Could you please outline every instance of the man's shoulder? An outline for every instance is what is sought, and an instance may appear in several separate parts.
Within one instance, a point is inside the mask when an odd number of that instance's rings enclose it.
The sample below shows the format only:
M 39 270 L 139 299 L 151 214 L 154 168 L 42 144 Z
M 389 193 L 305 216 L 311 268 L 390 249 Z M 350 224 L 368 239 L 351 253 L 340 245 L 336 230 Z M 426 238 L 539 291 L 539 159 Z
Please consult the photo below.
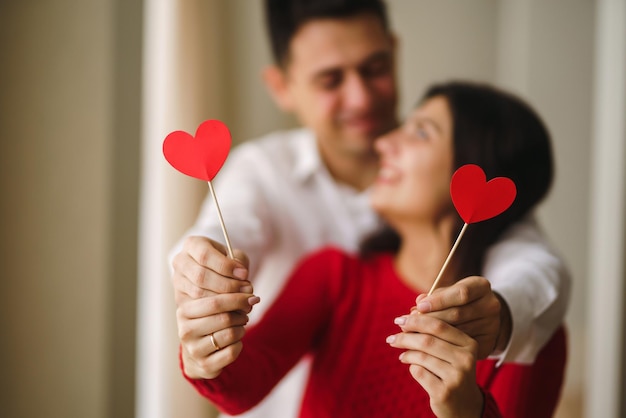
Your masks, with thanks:
M 542 230 L 534 217 L 531 216 L 518 222 L 503 233 L 499 240 L 488 249 L 486 255 L 484 268 L 488 269 L 496 265 L 509 265 L 518 267 L 520 263 L 546 266 L 550 265 L 564 270 L 563 259 L 560 253 L 556 250 Z
M 229 168 L 236 167 L 236 170 L 245 170 L 255 176 L 268 176 L 286 179 L 302 179 L 306 173 L 312 172 L 318 169 L 320 161 L 314 136 L 308 129 L 294 129 L 292 130 L 277 131 L 242 143 L 233 150 L 226 163 Z
M 237 146 L 233 151 L 233 155 L 253 155 L 258 157 L 260 153 L 267 158 L 274 159 L 283 159 L 287 157 L 294 157 L 303 145 L 313 140 L 313 135 L 308 129 L 301 128 L 297 129 L 275 131 L 271 133 L 245 141 Z

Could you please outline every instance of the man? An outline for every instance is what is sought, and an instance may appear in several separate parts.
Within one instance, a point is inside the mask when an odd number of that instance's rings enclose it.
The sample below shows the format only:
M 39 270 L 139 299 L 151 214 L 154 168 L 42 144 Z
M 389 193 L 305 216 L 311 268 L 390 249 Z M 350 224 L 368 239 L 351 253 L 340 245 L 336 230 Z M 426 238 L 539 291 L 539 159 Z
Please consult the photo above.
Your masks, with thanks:
M 207 200 L 194 227 L 186 234 L 188 238 L 175 249 L 173 283 L 179 310 L 179 325 L 190 323 L 181 306 L 226 291 L 252 293 L 250 279 L 263 302 L 255 307 L 251 317 L 253 322 L 273 300 L 295 263 L 304 255 L 325 245 L 338 246 L 348 251 L 357 251 L 360 240 L 379 225 L 368 204 L 366 191 L 376 175 L 378 163 L 373 147 L 374 139 L 396 126 L 395 40 L 388 26 L 385 7 L 382 1 L 366 0 L 341 1 L 267 0 L 266 5 L 268 25 L 275 64 L 264 71 L 264 78 L 271 94 L 280 108 L 297 116 L 304 129 L 278 132 L 245 144 L 234 150 L 215 181 L 221 207 L 231 240 L 250 259 L 230 260 L 221 245 L 208 239 L 220 240 L 221 230 L 211 202 Z M 464 329 L 479 342 L 481 357 L 498 353 L 503 361 L 531 361 L 562 320 L 568 299 L 569 280 L 563 264 L 549 249 L 532 223 L 528 222 L 511 231 L 492 248 L 486 262 L 485 275 L 491 282 L 495 294 L 483 283 L 476 281 L 446 289 L 418 302 L 418 310 L 440 317 Z M 296 415 L 306 368 L 301 364 L 264 402 L 245 416 L 268 417 L 291 417 Z M 201 340 L 189 341 L 180 328 L 181 352 L 185 370 L 201 377 L 203 361 L 219 361 L 219 356 L 235 355 L 240 346 L 221 346 L 219 333 L 209 334 Z M 211 279 L 216 274 L 235 278 L 231 289 L 215 289 Z

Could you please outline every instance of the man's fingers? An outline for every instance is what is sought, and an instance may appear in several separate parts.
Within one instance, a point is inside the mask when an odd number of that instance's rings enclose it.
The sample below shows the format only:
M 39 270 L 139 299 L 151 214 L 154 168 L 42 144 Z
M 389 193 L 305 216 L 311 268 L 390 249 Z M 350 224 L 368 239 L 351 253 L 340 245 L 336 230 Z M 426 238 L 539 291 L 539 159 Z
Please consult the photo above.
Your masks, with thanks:
M 494 297 L 481 297 L 465 305 L 449 307 L 442 310 L 434 310 L 424 314 L 442 320 L 450 324 L 458 326 L 469 322 L 473 322 L 480 319 L 499 317 L 500 307 L 499 301 Z
M 490 291 L 490 284 L 485 278 L 478 276 L 471 276 L 461 280 L 453 285 L 445 288 L 439 289 L 429 296 L 417 298 L 417 310 L 422 313 L 445 310 L 452 307 L 463 306 L 481 297 Z
M 259 302 L 261 298 L 244 293 L 227 293 L 217 295 L 210 297 L 190 301 L 180 306 L 177 311 L 178 315 L 189 319 L 200 318 L 225 312 L 236 311 L 249 312 L 253 306 Z
M 184 243 L 184 251 L 188 253 L 199 265 L 207 268 L 223 276 L 242 280 L 246 280 L 248 272 L 247 267 L 248 259 L 241 251 L 237 252 L 239 259 L 231 259 L 227 257 L 224 246 L 205 237 L 195 236 L 187 237 Z
M 467 344 L 469 337 L 453 326 L 441 320 L 424 315 L 416 314 L 412 314 L 396 318 L 395 323 L 399 325 L 404 333 L 404 338 L 415 338 L 407 335 L 423 335 L 435 337 L 452 344 L 461 346 Z
M 192 286 L 186 291 L 191 297 L 196 298 L 209 296 L 213 293 L 202 292 L 205 290 L 215 293 L 231 293 L 235 292 L 252 293 L 252 287 L 250 282 L 246 280 L 237 279 L 220 273 L 197 263 L 193 258 L 187 257 L 181 264 L 180 271 Z

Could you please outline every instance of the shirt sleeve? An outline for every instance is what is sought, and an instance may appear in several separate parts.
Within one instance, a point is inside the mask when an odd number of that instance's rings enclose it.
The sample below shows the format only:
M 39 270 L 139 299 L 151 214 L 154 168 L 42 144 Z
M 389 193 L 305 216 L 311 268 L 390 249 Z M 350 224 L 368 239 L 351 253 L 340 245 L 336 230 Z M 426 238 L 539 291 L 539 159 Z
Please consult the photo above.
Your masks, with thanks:
M 272 180 L 268 178 L 273 171 L 267 169 L 267 162 L 257 144 L 249 143 L 241 146 L 232 152 L 213 182 L 220 208 L 231 242 L 237 248 L 245 252 L 250 262 L 250 277 L 254 277 L 256 269 L 266 250 L 270 248 L 275 237 L 275 229 L 273 225 L 272 208 L 270 208 Z M 195 235 L 204 236 L 224 244 L 225 240 L 213 198 L 207 194 L 195 223 L 182 237 L 169 252 L 169 264 L 171 268 L 174 256 L 181 251 L 186 237 Z
M 297 267 L 279 296 L 262 318 L 260 322 L 248 329 L 243 339 L 243 349 L 236 361 L 226 367 L 216 379 L 191 379 L 186 376 L 199 393 L 213 402 L 220 410 L 229 414 L 238 414 L 244 412 L 259 403 L 297 362 L 301 358 L 314 347 L 324 331 L 331 315 L 330 284 L 333 279 L 328 267 L 329 261 L 328 252 L 321 252 L 306 259 Z
M 511 312 L 512 322 L 512 331 L 510 340 L 504 352 L 492 357 L 498 360 L 499 364 L 503 362 L 532 363 L 539 352 L 563 321 L 570 295 L 570 274 L 561 257 L 551 248 L 533 220 L 528 219 L 513 227 L 487 252 L 483 274 L 491 283 L 493 290 L 503 297 Z

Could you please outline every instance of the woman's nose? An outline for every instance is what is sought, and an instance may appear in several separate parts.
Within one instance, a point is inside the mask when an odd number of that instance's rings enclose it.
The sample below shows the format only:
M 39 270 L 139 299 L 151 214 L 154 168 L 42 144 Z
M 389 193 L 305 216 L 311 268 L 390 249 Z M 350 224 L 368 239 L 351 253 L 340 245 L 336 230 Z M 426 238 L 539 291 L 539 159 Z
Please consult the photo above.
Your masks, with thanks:
M 380 137 L 376 140 L 374 145 L 376 150 L 380 155 L 394 152 L 397 147 L 397 141 L 396 136 L 397 138 L 398 129 L 395 129 L 390 132 Z

